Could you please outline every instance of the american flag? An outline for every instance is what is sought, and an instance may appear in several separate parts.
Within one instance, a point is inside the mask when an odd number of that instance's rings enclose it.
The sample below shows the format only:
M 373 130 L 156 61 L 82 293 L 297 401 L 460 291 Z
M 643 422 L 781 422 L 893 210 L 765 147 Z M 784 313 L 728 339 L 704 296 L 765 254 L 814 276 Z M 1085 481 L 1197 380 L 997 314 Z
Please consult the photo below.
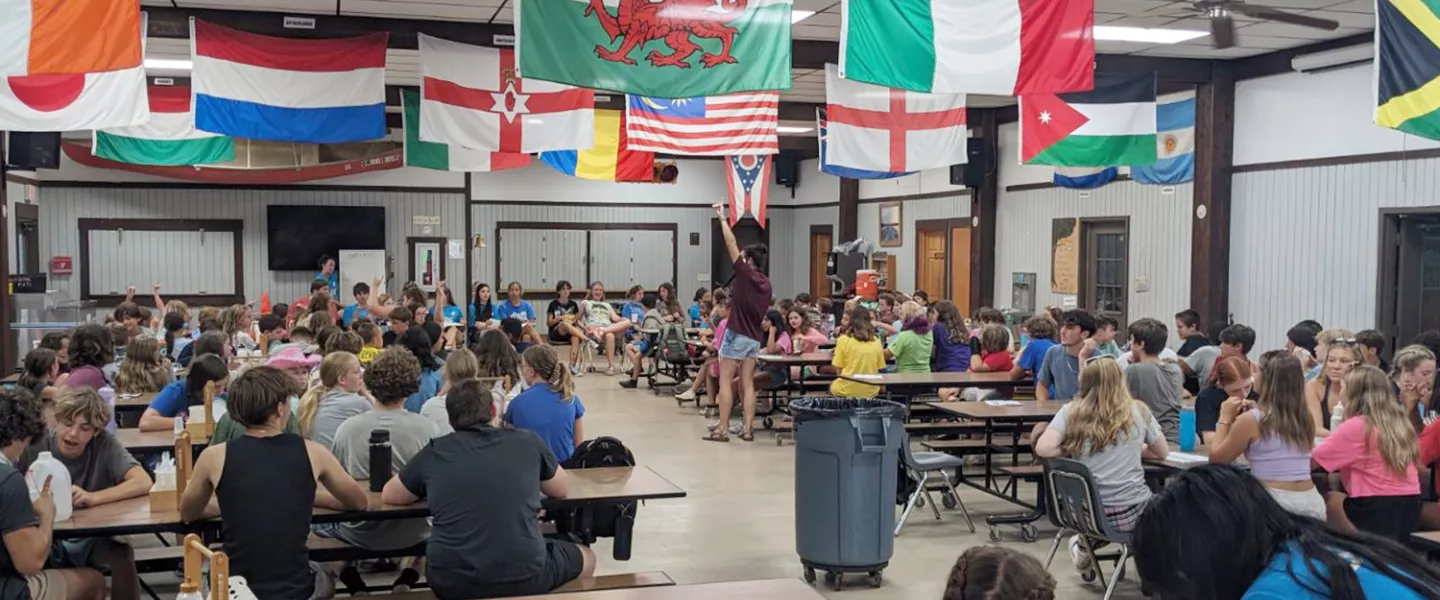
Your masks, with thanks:
M 627 134 L 630 149 L 681 155 L 765 155 L 778 153 L 778 92 L 759 92 L 707 97 L 669 99 L 627 96 Z

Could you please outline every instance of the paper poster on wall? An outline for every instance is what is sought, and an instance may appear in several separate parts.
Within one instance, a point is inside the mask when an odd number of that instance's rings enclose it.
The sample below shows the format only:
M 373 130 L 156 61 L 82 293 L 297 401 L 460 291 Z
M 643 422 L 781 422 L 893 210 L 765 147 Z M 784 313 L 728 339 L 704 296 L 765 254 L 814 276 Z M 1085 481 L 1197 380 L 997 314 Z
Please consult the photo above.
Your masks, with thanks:
M 1052 253 L 1051 276 L 1051 294 L 1078 294 L 1079 250 L 1079 235 L 1078 218 L 1057 218 L 1052 221 Z
M 458 260 L 463 259 L 464 244 L 463 240 L 457 239 L 450 239 L 448 242 L 448 254 L 450 259 Z
M 338 268 L 340 279 L 340 301 L 346 305 L 356 303 L 352 292 L 355 284 L 363 282 L 370 286 L 375 279 L 380 279 L 383 288 L 387 273 L 385 251 L 381 250 L 339 250 Z M 372 294 L 380 292 L 372 290 Z

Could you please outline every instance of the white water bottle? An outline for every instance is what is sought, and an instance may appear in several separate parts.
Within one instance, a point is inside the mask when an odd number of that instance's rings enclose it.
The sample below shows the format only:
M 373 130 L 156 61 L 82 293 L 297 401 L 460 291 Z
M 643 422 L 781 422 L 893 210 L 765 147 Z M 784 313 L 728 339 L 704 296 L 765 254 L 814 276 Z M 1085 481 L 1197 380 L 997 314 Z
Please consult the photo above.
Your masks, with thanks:
M 68 469 L 48 452 L 41 452 L 31 465 L 27 477 L 32 501 L 38 498 L 47 478 L 50 480 L 50 487 L 54 501 L 55 509 L 55 519 L 58 523 L 70 519 L 72 511 L 71 478 Z
M 1338 428 L 1344 419 L 1344 410 L 1342 404 L 1337 403 L 1334 407 L 1331 415 L 1329 429 L 1332 432 Z

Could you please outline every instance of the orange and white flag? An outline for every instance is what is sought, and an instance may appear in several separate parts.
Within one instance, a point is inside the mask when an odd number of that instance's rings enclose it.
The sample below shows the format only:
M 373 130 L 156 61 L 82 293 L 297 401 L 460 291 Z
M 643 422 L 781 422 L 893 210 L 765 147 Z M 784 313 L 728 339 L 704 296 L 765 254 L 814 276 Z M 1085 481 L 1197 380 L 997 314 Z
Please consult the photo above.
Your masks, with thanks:
M 144 18 L 137 0 L 0 0 L 0 130 L 58 132 L 132 126 L 147 123 L 150 118 L 143 61 Z
M 0 0 L 0 77 L 42 74 L 78 74 L 122 70 L 141 66 L 143 61 L 141 9 L 138 0 Z

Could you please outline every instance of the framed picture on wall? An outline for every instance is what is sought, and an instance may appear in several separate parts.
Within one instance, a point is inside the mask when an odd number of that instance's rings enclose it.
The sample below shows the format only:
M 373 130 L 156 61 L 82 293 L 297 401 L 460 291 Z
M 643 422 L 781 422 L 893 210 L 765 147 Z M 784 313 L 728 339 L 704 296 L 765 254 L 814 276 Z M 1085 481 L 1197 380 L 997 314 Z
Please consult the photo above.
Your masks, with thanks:
M 446 240 L 442 238 L 422 238 L 412 237 L 406 239 L 411 258 L 408 280 L 415 282 L 426 294 L 433 294 L 436 290 L 440 281 L 445 280 L 445 248 Z
M 879 246 L 884 247 L 900 247 L 903 243 L 902 202 L 887 202 L 879 205 Z

